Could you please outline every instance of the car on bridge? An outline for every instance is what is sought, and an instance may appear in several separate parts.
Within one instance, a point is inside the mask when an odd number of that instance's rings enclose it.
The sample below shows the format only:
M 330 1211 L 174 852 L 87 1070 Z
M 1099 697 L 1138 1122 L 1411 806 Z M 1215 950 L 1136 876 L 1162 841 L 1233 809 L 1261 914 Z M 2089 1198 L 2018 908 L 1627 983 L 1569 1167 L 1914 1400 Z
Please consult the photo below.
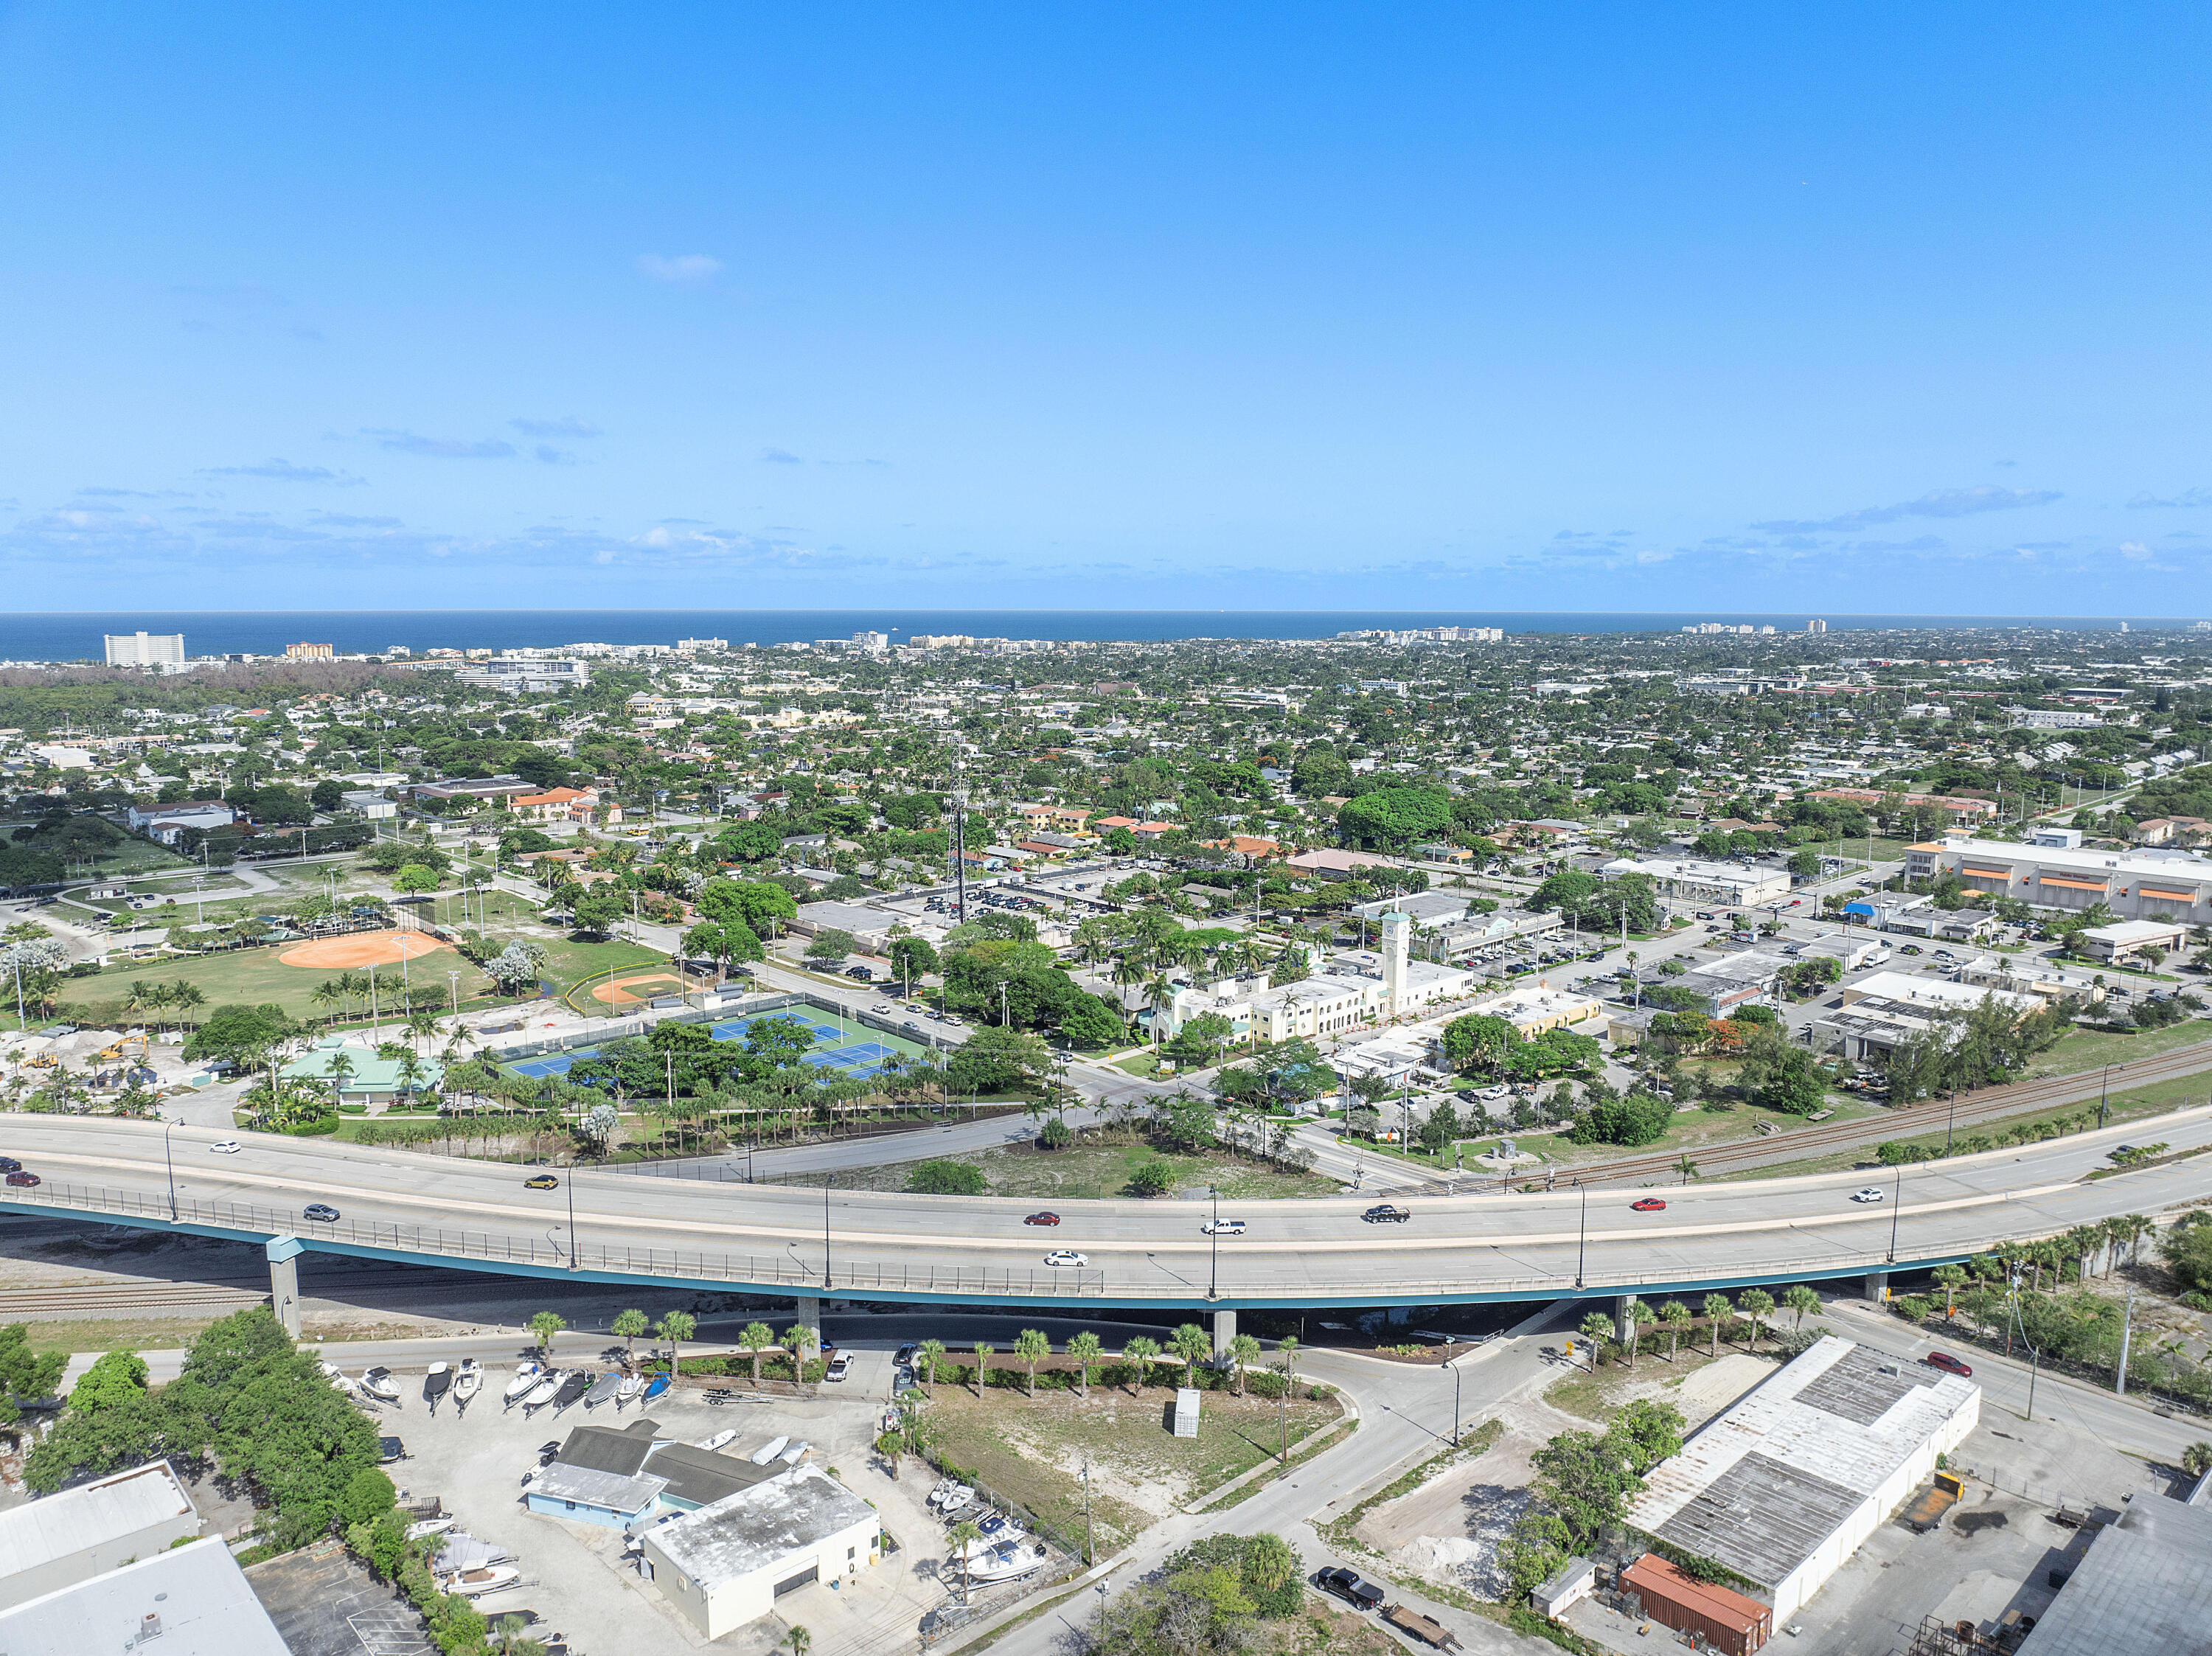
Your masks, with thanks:
M 15 1173 L 22 1170 L 22 1163 L 15 1158 L 0 1156 L 0 1173 Z
M 552 1190 L 557 1188 L 559 1182 L 556 1176 L 549 1174 L 540 1174 L 524 1180 L 525 1188 L 534 1190 Z
M 222 1139 L 209 1146 L 210 1152 L 215 1154 L 231 1155 L 239 1153 L 241 1148 L 239 1141 L 233 1139 Z
M 322 1222 L 334 1222 L 340 1218 L 340 1211 L 330 1204 L 318 1202 L 308 1204 L 303 1210 L 303 1217 L 307 1220 Z
M 1404 1222 L 1410 1219 L 1410 1211 L 1387 1203 L 1376 1204 L 1364 1211 L 1361 1216 L 1366 1222 Z
M 1060 1222 L 1060 1216 L 1055 1213 L 1047 1210 L 1042 1210 L 1025 1216 L 1023 1222 L 1024 1225 L 1043 1227 L 1057 1227 Z
M 1247 1223 L 1243 1218 L 1231 1218 L 1209 1221 L 1201 1225 L 1202 1234 L 1211 1235 L 1243 1235 L 1247 1230 Z
M 1648 1196 L 1632 1204 L 1632 1210 L 1643 1212 L 1664 1210 L 1668 1204 L 1664 1199 Z
M 1869 1186 L 1854 1192 L 1850 1199 L 1856 1203 L 1881 1203 L 1886 1199 L 1885 1192 L 1876 1187 Z
M 1057 1250 L 1044 1255 L 1044 1261 L 1048 1266 L 1061 1267 L 1083 1267 L 1088 1265 L 1087 1255 L 1073 1250 Z
M 19 1169 L 6 1174 L 6 1183 L 12 1186 L 38 1186 L 41 1182 L 40 1175 Z

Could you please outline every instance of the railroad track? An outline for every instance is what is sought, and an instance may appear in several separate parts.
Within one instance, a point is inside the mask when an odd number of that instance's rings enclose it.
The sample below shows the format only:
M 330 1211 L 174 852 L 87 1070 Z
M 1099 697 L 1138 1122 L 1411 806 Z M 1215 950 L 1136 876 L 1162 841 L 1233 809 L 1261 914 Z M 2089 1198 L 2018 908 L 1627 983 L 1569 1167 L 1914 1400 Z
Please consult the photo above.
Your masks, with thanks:
M 33 1316 L 50 1317 L 71 1313 L 106 1314 L 125 1310 L 193 1312 L 211 1309 L 231 1310 L 262 1303 L 268 1298 L 267 1290 L 201 1284 L 177 1285 L 155 1283 L 99 1285 L 39 1289 L 0 1289 L 0 1319 Z
M 1938 1097 L 1870 1117 L 1790 1129 L 1772 1136 L 1703 1147 L 1691 1156 L 1701 1175 L 1735 1171 L 1880 1143 L 1905 1136 L 1920 1136 L 1953 1119 L 1949 1101 Z M 2101 1071 L 2095 1071 L 1960 1093 L 1956 1100 L 1955 1125 L 1962 1130 L 2041 1108 L 2097 1099 L 2102 1089 Z M 2212 1041 L 2190 1046 L 2112 1068 L 2110 1078 L 2113 1091 L 2212 1071 Z M 1673 1175 L 1680 1151 L 1613 1159 L 1575 1168 L 1572 1175 L 1585 1183 L 1612 1184 Z

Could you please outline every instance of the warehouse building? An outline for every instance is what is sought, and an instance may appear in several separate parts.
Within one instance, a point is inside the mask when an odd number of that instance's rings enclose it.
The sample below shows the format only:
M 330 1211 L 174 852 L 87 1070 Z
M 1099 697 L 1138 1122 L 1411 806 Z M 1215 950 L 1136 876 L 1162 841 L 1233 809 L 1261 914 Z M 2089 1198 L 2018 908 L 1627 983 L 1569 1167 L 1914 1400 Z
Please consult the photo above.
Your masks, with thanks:
M 202 1524 L 198 1512 L 166 1460 L 160 1459 L 0 1513 L 0 1610 L 70 1587 L 198 1536 Z
M 1953 1451 L 1978 1422 L 1981 1389 L 1966 1380 L 1827 1336 L 1692 1436 L 1680 1454 L 1658 1467 L 1628 1513 L 1630 1525 L 1660 1541 L 1720 1563 L 1771 1597 L 1773 1624 L 1785 1623 L 1934 1470 L 1937 1456 Z
M 2124 1652 L 2191 1653 L 2212 1648 L 2212 1508 L 2197 1503 L 2138 1497 L 2114 1523 L 2102 1527 L 2052 1603 L 2019 1647 L 2019 1656 L 2101 1656 Z
M 1910 847 L 1905 870 L 1909 878 L 1932 878 L 1952 873 L 1971 892 L 2009 897 L 2043 908 L 2079 912 L 2101 905 L 2120 920 L 2146 920 L 2188 925 L 2212 921 L 2212 859 L 2172 850 L 2119 851 L 1992 842 L 1947 834 L 1941 842 Z
M 707 1640 L 713 1641 L 767 1614 L 787 1595 L 811 1585 L 848 1580 L 878 1562 L 881 1527 L 875 1509 L 817 1468 L 801 1465 L 643 1533 L 644 1574 Z
M 1601 878 L 1608 882 L 1632 873 L 1650 877 L 1659 896 L 1680 901 L 1746 907 L 1779 901 L 1789 895 L 1792 881 L 1787 870 L 1725 862 L 1664 858 L 1642 859 L 1624 858 L 1604 864 L 1597 871 Z

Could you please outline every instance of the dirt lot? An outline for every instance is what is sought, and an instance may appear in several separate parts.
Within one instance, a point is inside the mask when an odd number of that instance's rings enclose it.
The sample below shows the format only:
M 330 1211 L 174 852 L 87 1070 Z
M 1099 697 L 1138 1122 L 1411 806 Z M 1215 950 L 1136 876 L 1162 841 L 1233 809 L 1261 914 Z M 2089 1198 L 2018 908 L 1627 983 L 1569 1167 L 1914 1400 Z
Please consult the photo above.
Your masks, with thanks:
M 1336 1400 L 1292 1400 L 1280 1416 L 1277 1403 L 1213 1392 L 1204 1393 L 1198 1437 L 1178 1440 L 1170 1432 L 1173 1391 L 1152 1386 L 1134 1395 L 1121 1388 L 1097 1385 L 1088 1403 L 1069 1392 L 1045 1392 L 1031 1401 L 1018 1392 L 994 1388 L 981 1400 L 969 1391 L 940 1385 L 927 1413 L 945 1455 L 963 1468 L 974 1470 L 995 1493 L 1022 1504 L 1066 1534 L 1080 1537 L 1085 1520 L 1081 1471 L 1087 1459 L 1092 1469 L 1091 1515 L 1099 1556 L 1277 1452 L 1285 1415 L 1293 1451 L 1303 1435 L 1340 1416 Z

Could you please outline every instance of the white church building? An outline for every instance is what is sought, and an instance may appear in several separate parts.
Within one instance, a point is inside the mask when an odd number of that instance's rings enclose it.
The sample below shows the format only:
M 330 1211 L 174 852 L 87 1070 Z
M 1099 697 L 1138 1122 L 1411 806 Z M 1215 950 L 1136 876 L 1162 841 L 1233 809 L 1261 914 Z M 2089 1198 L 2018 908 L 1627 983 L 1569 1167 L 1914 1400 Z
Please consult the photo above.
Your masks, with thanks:
M 1230 977 L 1178 988 L 1170 1004 L 1154 1012 L 1154 1029 L 1159 1039 L 1170 1039 L 1190 1020 L 1209 1013 L 1229 1019 L 1236 1041 L 1255 1037 L 1271 1043 L 1296 1038 L 1323 1039 L 1407 1016 L 1468 994 L 1477 975 L 1462 968 L 1408 959 L 1413 919 L 1404 912 L 1394 911 L 1378 916 L 1379 948 L 1340 955 L 1313 976 L 1272 988 L 1264 976 Z

